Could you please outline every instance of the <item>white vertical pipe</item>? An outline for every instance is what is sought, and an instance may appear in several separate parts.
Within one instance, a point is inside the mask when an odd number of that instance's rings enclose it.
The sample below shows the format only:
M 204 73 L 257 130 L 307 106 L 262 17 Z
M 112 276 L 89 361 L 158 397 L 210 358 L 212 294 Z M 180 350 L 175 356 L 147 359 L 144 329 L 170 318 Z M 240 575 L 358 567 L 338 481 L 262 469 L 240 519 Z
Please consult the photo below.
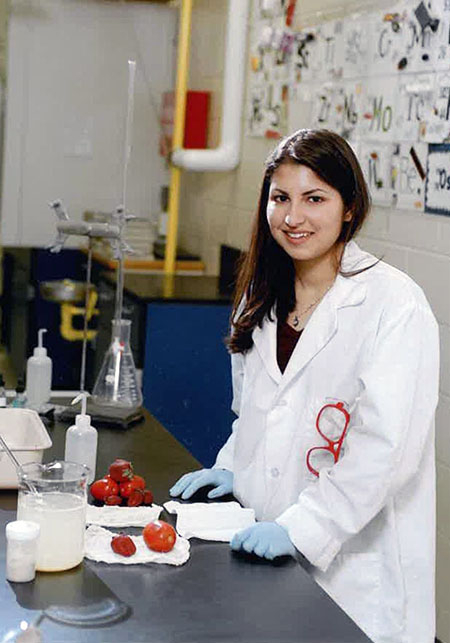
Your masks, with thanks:
M 221 142 L 218 148 L 210 150 L 197 150 L 175 149 L 172 155 L 172 164 L 193 171 L 225 171 L 234 169 L 240 162 L 241 125 L 244 97 L 245 77 L 247 68 L 246 59 L 246 49 L 249 0 L 229 0 L 226 37 L 224 78 L 222 112 Z

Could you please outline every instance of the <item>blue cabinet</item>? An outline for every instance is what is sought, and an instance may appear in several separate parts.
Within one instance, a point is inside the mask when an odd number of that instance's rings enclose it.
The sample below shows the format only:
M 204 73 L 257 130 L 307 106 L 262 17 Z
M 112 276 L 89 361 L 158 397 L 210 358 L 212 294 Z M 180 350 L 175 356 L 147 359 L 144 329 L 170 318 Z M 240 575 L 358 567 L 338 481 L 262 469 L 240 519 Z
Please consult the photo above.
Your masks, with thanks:
M 145 357 L 143 383 L 144 405 L 206 468 L 214 463 L 217 452 L 229 436 L 232 423 L 235 417 L 230 408 L 232 395 L 230 358 L 224 343 L 228 330 L 231 309 L 229 304 L 182 302 L 149 302 L 147 306 Z

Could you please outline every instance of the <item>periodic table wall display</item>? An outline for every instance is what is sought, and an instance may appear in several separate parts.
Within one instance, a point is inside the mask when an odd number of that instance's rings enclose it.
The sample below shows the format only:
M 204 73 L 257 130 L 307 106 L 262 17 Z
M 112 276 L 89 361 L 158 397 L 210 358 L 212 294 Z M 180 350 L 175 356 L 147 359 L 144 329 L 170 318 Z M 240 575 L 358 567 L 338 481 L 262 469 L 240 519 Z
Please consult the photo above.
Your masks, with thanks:
M 306 27 L 299 32 L 292 29 L 292 13 L 296 3 L 291 0 L 253 0 L 253 17 L 251 35 L 251 67 L 247 114 L 247 135 L 277 138 L 289 133 L 290 105 L 308 105 L 308 126 L 332 129 L 347 139 L 355 150 L 364 170 L 375 205 L 450 215 L 448 187 L 444 187 L 444 171 L 450 171 L 450 0 L 403 0 L 393 5 L 388 12 L 384 10 L 368 11 Z M 430 171 L 436 174 L 439 169 L 441 178 L 429 177 Z

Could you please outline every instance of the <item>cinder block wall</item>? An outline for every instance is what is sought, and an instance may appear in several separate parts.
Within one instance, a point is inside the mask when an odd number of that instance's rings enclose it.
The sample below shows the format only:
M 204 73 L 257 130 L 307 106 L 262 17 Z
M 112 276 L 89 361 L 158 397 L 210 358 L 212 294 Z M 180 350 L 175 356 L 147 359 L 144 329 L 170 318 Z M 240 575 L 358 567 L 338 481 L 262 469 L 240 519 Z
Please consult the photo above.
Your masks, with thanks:
M 411 275 L 424 289 L 440 325 L 441 343 L 441 388 L 437 419 L 437 440 L 438 522 L 437 547 L 437 610 L 438 636 L 443 643 L 450 643 L 450 602 L 448 589 L 450 580 L 450 275 L 450 218 L 406 211 L 374 208 L 357 241 L 364 248 Z M 201 254 L 206 263 L 208 274 L 218 274 L 219 245 L 223 243 L 245 249 L 249 236 L 251 219 L 256 207 L 262 175 L 263 161 L 274 144 L 268 140 L 248 137 L 244 134 L 242 142 L 242 158 L 240 166 L 234 171 L 223 173 L 185 173 L 183 180 L 180 216 L 180 241 L 183 246 Z M 213 92 L 213 100 L 210 127 L 210 144 L 214 147 L 218 143 L 223 68 L 224 34 L 227 0 L 196 0 L 194 7 L 190 84 L 190 89 L 209 90 Z M 307 14 L 315 8 L 326 10 L 335 6 L 337 11 L 348 10 L 356 3 L 343 0 L 302 0 L 301 9 Z M 381 7 L 386 4 L 379 0 L 371 5 Z

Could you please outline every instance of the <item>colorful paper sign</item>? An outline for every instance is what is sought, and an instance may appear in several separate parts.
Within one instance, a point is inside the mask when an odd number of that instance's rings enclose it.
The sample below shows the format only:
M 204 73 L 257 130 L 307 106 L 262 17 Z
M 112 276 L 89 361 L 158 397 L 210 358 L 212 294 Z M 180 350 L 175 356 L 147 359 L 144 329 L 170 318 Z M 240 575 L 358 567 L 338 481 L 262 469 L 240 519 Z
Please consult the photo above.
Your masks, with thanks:
M 359 158 L 372 198 L 374 205 L 390 206 L 393 202 L 394 192 L 394 179 L 392 169 L 392 157 L 394 149 L 393 144 L 379 142 L 365 141 L 361 141 Z
M 439 143 L 450 137 L 450 74 L 446 73 L 437 73 L 434 77 L 434 85 L 431 103 L 425 113 L 425 117 L 421 123 L 419 131 L 419 136 L 420 140 L 432 143 Z
M 361 118 L 361 136 L 366 139 L 384 141 L 393 141 L 394 137 L 397 120 L 397 101 L 398 87 L 394 76 L 383 78 L 372 78 L 367 81 L 366 88 L 363 97 L 363 106 Z
M 425 212 L 450 216 L 450 144 L 447 143 L 443 144 L 433 144 L 429 145 L 427 174 L 425 190 Z
M 433 104 L 435 89 L 434 82 L 435 84 L 434 74 L 409 74 L 395 79 L 398 86 L 396 117 L 395 129 L 394 136 L 396 141 L 409 141 L 414 142 L 419 140 L 419 135 L 420 129 L 430 116 Z
M 405 142 L 395 146 L 392 158 L 392 169 L 394 200 L 395 205 L 399 208 L 420 211 L 424 211 L 425 182 L 426 176 L 428 145 L 421 143 L 415 143 L 413 144 Z
M 343 45 L 342 55 L 343 77 L 347 79 L 356 78 L 366 75 L 367 67 L 369 47 L 370 40 L 369 23 L 367 19 L 350 19 L 345 21 L 344 20 L 342 33 Z

